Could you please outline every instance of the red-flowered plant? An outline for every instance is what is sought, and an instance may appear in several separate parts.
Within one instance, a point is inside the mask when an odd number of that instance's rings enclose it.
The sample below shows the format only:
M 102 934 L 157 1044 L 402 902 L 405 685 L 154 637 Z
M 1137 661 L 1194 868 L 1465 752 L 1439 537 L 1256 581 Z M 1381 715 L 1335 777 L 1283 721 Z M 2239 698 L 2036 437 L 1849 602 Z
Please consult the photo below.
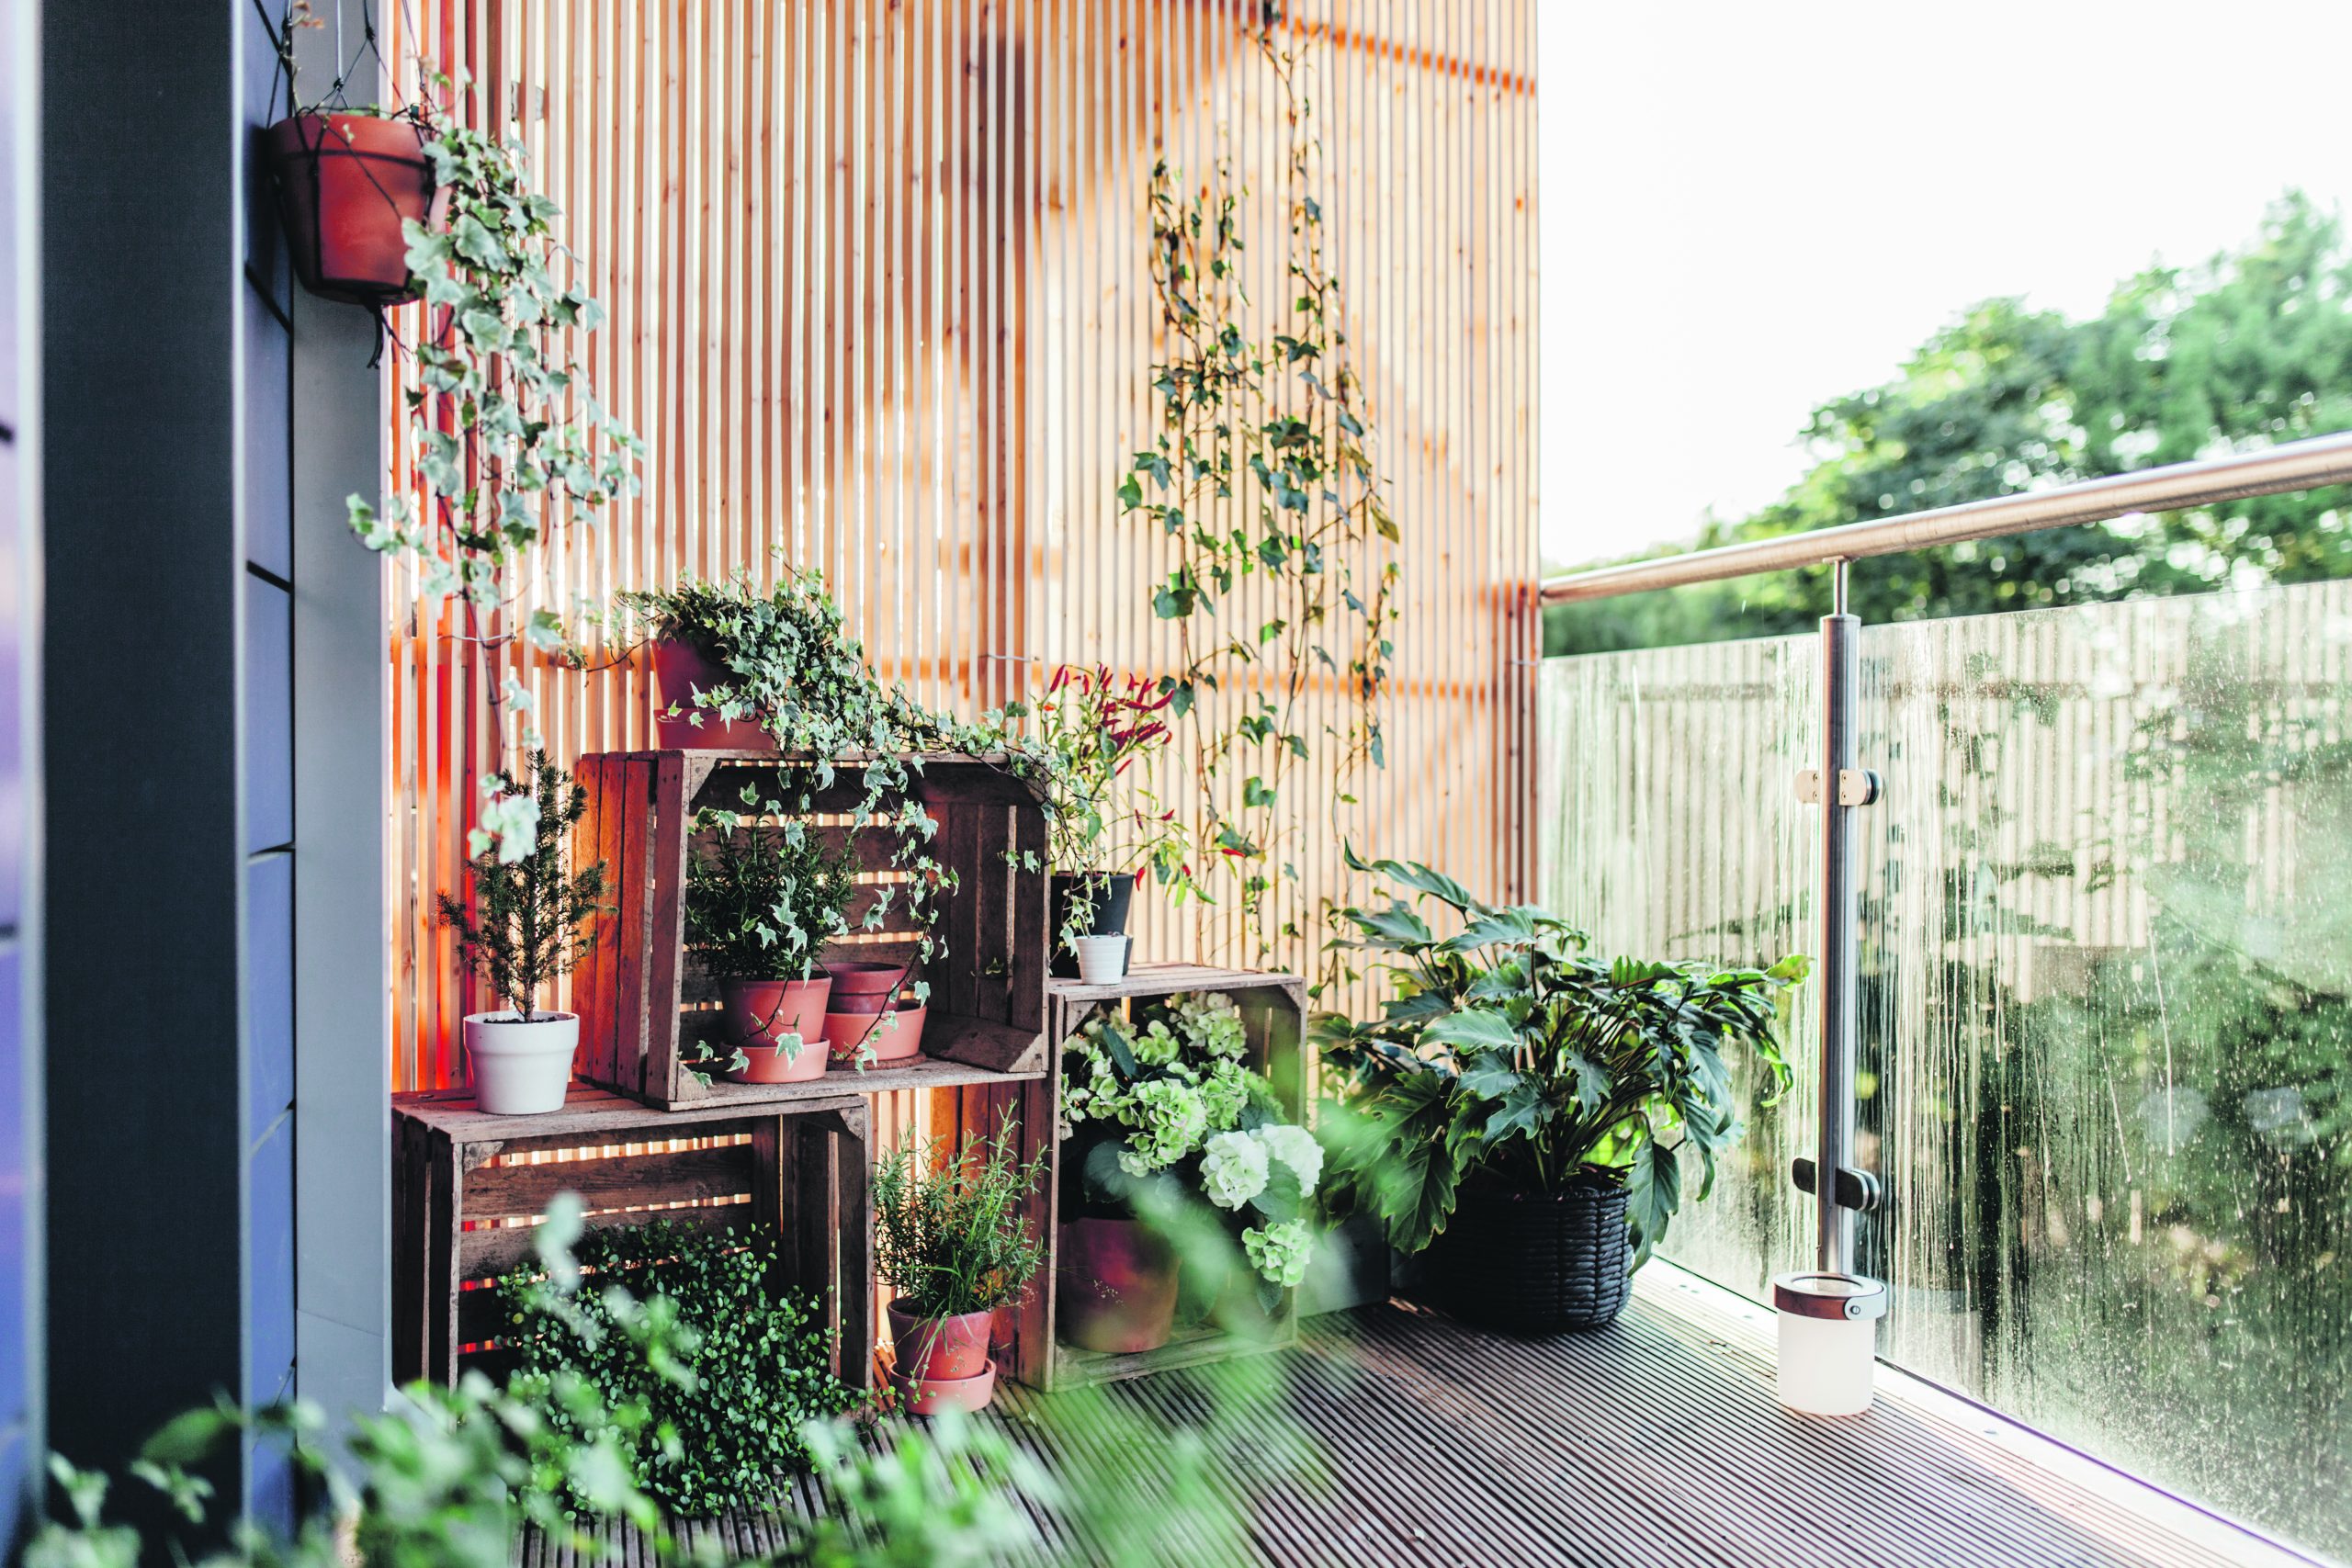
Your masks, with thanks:
M 1172 738 L 1165 716 L 1172 699 L 1149 677 L 1114 674 L 1108 667 L 1057 666 L 1033 708 L 1009 708 L 1015 717 L 1024 711 L 1033 718 L 1028 750 L 1046 768 L 1048 854 L 1053 870 L 1072 873 L 1156 869 L 1163 882 L 1174 878 L 1181 863 L 1181 829 L 1152 791 L 1148 763 Z

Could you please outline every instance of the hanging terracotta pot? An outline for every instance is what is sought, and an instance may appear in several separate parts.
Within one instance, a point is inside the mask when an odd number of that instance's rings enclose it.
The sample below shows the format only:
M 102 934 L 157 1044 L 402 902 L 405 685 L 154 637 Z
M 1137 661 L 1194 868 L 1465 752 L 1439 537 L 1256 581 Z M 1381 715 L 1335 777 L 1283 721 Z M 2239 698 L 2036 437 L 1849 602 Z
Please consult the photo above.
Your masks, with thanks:
M 723 720 L 715 711 L 695 708 L 693 694 L 728 684 L 731 674 L 690 642 L 664 638 L 654 645 L 654 664 L 658 686 L 657 739 L 663 749 L 737 750 L 774 755 L 777 749 L 775 739 L 754 717 Z M 679 716 L 667 716 L 673 706 Z
M 424 154 L 425 130 L 412 119 L 348 113 L 311 113 L 282 119 L 266 132 L 266 150 L 295 271 L 305 288 L 322 298 L 379 308 L 414 299 L 419 292 L 407 265 L 404 221 L 438 226 L 447 194 L 436 191 L 430 162 Z

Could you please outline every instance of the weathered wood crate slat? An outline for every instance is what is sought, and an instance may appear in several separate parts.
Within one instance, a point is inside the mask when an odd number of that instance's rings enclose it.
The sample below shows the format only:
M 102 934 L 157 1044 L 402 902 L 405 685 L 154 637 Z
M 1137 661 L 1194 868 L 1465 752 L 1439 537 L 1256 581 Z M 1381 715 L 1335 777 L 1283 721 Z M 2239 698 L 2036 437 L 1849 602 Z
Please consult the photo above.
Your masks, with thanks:
M 839 1094 L 763 1110 L 725 1107 L 668 1113 L 586 1085 L 574 1085 L 563 1111 L 538 1116 L 492 1116 L 476 1110 L 468 1090 L 443 1090 L 394 1096 L 394 1375 L 401 1382 L 422 1377 L 450 1383 L 469 1366 L 500 1373 L 512 1362 L 490 1282 L 533 1259 L 536 1227 L 558 1192 L 581 1194 L 589 1228 L 628 1227 L 663 1221 L 693 1229 L 775 1235 L 780 1257 L 772 1287 L 813 1298 L 819 1320 L 832 1335 L 835 1373 L 862 1385 L 870 1368 L 873 1276 L 869 1179 L 870 1104 L 861 1094 Z
M 963 1121 L 976 1133 L 1008 1104 L 1021 1116 L 1024 1157 L 1048 1155 L 1047 1178 L 1031 1198 L 1030 1213 L 1040 1233 L 1049 1238 L 1049 1257 L 1036 1288 L 1012 1316 L 1013 1363 L 1005 1370 L 1023 1383 L 1048 1390 L 1112 1382 L 1288 1346 L 1296 1340 L 1295 1292 L 1287 1294 L 1272 1337 L 1253 1337 L 1211 1329 L 1182 1331 L 1159 1349 L 1130 1356 L 1088 1352 L 1058 1343 L 1055 1273 L 1057 1259 L 1061 1166 L 1058 1122 L 1060 1045 L 1099 1010 L 1131 1017 L 1134 1001 L 1189 992 L 1224 992 L 1240 1007 L 1251 1066 L 1265 1075 L 1288 1113 L 1298 1117 L 1306 1101 L 1305 981 L 1298 976 L 1179 964 L 1148 964 L 1107 986 L 1054 978 L 1047 982 L 1048 1034 L 1055 1043 L 1054 1069 L 1037 1084 L 1010 1086 L 962 1097 Z
M 698 809 L 744 810 L 747 787 L 755 801 L 793 798 L 800 785 L 783 781 L 789 761 L 752 752 L 659 750 L 586 755 L 575 770 L 588 799 L 573 848 L 580 863 L 605 862 L 610 902 L 590 926 L 595 942 L 574 973 L 573 1006 L 582 1021 L 578 1077 L 665 1109 L 714 1104 L 757 1105 L 842 1094 L 997 1083 L 1045 1074 L 1049 1065 L 1044 991 L 1047 957 L 1045 821 L 1035 790 L 995 760 L 941 754 L 908 758 L 915 780 L 909 793 L 940 826 L 931 853 L 959 883 L 943 900 L 936 931 L 945 948 L 915 972 L 932 989 L 920 1058 L 863 1072 L 840 1065 L 812 1082 L 779 1085 L 703 1083 L 686 1064 L 717 1034 L 716 985 L 684 953 L 684 882 Z M 834 945 L 828 956 L 914 964 L 920 937 L 893 895 L 877 929 Z M 891 833 L 869 828 L 858 836 L 863 887 L 850 912 L 854 925 L 906 874 L 891 867 Z M 860 758 L 839 761 L 836 784 L 812 800 L 820 833 L 838 836 L 863 796 Z

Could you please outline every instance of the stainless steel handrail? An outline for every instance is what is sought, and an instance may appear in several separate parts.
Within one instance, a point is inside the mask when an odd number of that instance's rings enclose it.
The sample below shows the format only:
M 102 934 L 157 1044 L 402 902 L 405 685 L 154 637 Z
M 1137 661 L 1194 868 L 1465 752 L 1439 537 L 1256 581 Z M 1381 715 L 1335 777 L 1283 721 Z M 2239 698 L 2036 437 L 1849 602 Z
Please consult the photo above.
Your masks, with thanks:
M 1994 499 L 1563 575 L 1541 582 L 1544 604 L 1594 600 L 1753 574 L 2113 519 L 2130 513 L 2162 512 L 2352 481 L 2352 431 L 2221 458 L 2179 464 Z

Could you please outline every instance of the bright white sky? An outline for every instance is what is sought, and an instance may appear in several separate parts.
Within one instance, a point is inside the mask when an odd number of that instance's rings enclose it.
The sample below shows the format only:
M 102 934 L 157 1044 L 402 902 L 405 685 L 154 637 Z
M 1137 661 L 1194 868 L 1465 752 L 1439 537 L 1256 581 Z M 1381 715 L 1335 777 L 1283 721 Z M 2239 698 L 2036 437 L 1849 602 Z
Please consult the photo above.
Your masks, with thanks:
M 1793 437 L 1816 402 L 1888 378 L 1909 349 L 1972 301 L 2011 293 L 2078 314 L 2098 309 L 2111 284 L 2154 259 L 2189 264 L 2253 235 L 2266 201 L 2291 185 L 2340 209 L 2352 196 L 2352 123 L 2343 70 L 2352 52 L 2352 0 L 2265 0 L 2232 5 L 2167 0 L 1776 0 L 1543 1 L 1540 37 L 1544 556 L 1575 565 L 1691 535 L 1707 510 L 1735 518 L 1778 496 L 1808 466 Z

